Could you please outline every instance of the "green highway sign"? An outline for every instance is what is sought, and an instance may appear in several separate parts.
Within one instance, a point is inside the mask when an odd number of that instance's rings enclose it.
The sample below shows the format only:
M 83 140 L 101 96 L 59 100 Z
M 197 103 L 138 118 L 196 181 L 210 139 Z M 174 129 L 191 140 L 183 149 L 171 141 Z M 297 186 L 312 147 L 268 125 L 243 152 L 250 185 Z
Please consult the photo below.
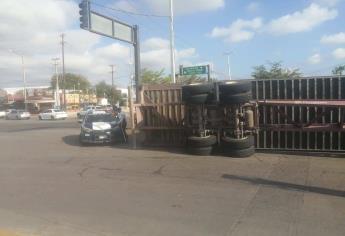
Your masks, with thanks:
M 181 75 L 191 75 L 204 74 L 208 74 L 207 65 L 203 65 L 205 66 L 200 66 L 186 67 L 182 67 Z

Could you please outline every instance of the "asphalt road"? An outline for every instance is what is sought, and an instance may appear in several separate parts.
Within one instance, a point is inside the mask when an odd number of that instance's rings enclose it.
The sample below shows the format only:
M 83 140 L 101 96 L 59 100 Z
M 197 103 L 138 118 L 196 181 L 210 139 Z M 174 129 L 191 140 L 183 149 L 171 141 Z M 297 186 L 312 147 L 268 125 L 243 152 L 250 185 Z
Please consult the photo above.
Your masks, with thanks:
M 91 235 L 145 235 L 149 236 L 168 235 L 188 236 L 217 235 L 260 235 L 264 236 L 291 235 L 345 235 L 345 159 L 320 157 L 272 154 L 256 154 L 251 158 L 237 159 L 218 157 L 187 156 L 178 150 L 132 150 L 125 146 L 99 146 L 81 147 L 78 143 L 79 126 L 74 119 L 63 121 L 10 121 L 0 120 L 0 235 L 36 236 Z

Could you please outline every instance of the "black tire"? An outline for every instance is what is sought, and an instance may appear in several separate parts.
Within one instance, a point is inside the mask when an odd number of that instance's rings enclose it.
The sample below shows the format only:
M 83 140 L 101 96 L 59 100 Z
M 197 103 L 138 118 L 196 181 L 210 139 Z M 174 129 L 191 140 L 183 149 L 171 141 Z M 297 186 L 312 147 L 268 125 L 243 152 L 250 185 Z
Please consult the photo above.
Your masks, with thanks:
M 222 146 L 226 149 L 236 150 L 241 149 L 245 149 L 249 148 L 254 145 L 254 140 L 253 136 L 248 136 L 242 139 L 238 139 L 230 137 L 223 137 L 221 138 L 221 142 Z
M 200 94 L 196 95 L 192 95 L 186 98 L 185 101 L 188 104 L 203 104 L 207 103 L 210 99 L 210 95 L 208 94 Z
M 231 95 L 221 94 L 220 97 L 220 102 L 223 104 L 241 104 L 249 102 L 252 98 L 252 93 L 250 92 L 246 92 L 248 93 L 240 93 L 235 95 Z
M 38 116 L 39 120 L 42 120 L 42 117 L 40 116 Z
M 204 83 L 206 84 L 200 83 L 196 83 L 194 84 L 186 85 L 182 87 L 182 94 L 186 93 L 187 94 L 191 95 L 200 94 L 209 93 L 213 92 L 214 88 L 214 84 L 212 83 Z
M 240 93 L 246 93 L 251 91 L 252 89 L 252 85 L 250 81 L 229 81 L 221 84 L 219 84 L 219 89 L 220 93 L 226 94 L 229 95 L 234 95 Z
M 232 157 L 237 158 L 235 157 L 239 158 L 248 157 L 254 154 L 255 154 L 255 150 L 254 146 L 252 146 L 246 149 L 233 150 L 227 149 L 223 149 L 223 155 L 226 156 Z
M 55 120 L 54 116 L 51 116 L 51 120 Z
M 207 147 L 215 145 L 217 142 L 217 137 L 213 135 L 209 135 L 211 136 L 201 137 L 195 136 L 191 136 L 187 138 L 187 147 Z
M 213 147 L 211 146 L 207 146 L 209 147 L 187 147 L 187 149 L 186 149 L 188 154 L 195 155 L 204 156 L 208 156 L 212 155 L 213 151 Z

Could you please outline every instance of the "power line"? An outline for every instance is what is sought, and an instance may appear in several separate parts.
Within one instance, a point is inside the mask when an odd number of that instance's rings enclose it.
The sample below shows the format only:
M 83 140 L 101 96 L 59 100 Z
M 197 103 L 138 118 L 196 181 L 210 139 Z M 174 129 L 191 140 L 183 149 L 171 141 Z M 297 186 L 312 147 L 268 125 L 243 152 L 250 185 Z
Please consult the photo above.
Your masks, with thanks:
M 121 9 L 111 7 L 107 6 L 91 1 L 90 2 L 95 5 L 103 8 L 108 9 L 119 12 L 127 14 L 140 16 L 151 17 L 170 18 L 169 17 L 169 16 L 164 15 L 160 15 L 150 14 L 140 13 L 128 11 Z

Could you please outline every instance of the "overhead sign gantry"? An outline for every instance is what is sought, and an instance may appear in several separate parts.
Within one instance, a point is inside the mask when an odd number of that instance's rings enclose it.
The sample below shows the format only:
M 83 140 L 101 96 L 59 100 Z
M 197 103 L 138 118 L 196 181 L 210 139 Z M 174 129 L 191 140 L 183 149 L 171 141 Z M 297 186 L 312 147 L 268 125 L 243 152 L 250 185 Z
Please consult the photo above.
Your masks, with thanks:
M 128 43 L 132 44 L 134 48 L 135 77 L 136 97 L 138 102 L 139 96 L 138 97 L 139 92 L 140 68 L 140 55 L 139 32 L 139 27 L 136 25 L 130 25 L 126 23 L 112 18 L 93 11 L 91 11 L 90 1 L 84 0 L 79 4 L 80 12 L 80 27 L 91 32 L 108 37 Z

